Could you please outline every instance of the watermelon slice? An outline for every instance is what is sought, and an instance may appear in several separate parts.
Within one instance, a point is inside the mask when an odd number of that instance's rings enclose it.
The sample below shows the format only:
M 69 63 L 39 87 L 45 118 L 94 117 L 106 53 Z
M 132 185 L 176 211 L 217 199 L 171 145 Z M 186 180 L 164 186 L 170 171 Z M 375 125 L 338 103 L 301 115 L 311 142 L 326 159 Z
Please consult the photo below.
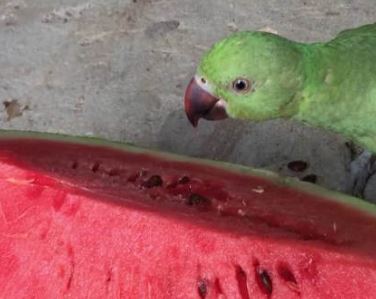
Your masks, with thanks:
M 258 298 L 376 298 L 376 208 L 371 204 L 292 179 L 282 178 L 269 172 L 252 170 L 243 167 L 149 151 L 126 145 L 85 138 L 77 138 L 43 134 L 4 132 L 0 134 L 0 298 L 208 298 L 248 299 Z

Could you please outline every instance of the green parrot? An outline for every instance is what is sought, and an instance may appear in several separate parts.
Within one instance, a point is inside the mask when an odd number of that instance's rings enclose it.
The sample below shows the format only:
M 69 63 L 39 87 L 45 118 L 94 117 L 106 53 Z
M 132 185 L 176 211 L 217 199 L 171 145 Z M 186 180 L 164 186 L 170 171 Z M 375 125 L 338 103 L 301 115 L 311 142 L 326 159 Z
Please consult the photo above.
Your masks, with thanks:
M 228 117 L 253 121 L 261 121 L 279 118 L 293 119 L 309 125 L 326 129 L 342 135 L 372 153 L 376 152 L 376 23 L 340 32 L 335 38 L 327 42 L 303 43 L 293 41 L 272 33 L 255 31 L 237 32 L 216 43 L 203 56 L 194 77 L 186 89 L 184 103 L 187 116 L 193 125 L 197 126 L 199 119 L 218 120 Z

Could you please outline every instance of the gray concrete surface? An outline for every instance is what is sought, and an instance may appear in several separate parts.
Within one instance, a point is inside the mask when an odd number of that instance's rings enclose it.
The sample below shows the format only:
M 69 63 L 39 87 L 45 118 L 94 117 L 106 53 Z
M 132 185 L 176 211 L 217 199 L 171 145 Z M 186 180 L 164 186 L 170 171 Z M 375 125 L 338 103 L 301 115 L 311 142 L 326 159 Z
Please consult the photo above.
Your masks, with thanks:
M 305 0 L 268 1 L 260 0 L 209 0 L 205 1 L 189 0 L 91 0 L 0 0 L 0 128 L 44 131 L 95 136 L 131 142 L 140 145 L 195 156 L 228 161 L 276 170 L 286 175 L 297 175 L 286 167 L 290 160 L 306 160 L 310 167 L 300 175 L 317 174 L 318 183 L 336 190 L 347 191 L 349 180 L 348 167 L 351 157 L 344 140 L 337 136 L 286 121 L 275 121 L 257 124 L 230 120 L 216 123 L 204 122 L 195 130 L 188 124 L 182 109 L 182 98 L 185 86 L 192 75 L 202 52 L 218 39 L 236 30 L 270 27 L 286 37 L 302 41 L 327 40 L 341 30 L 376 21 L 376 7 L 373 0 Z M 376 178 L 367 189 L 367 198 L 376 198 Z

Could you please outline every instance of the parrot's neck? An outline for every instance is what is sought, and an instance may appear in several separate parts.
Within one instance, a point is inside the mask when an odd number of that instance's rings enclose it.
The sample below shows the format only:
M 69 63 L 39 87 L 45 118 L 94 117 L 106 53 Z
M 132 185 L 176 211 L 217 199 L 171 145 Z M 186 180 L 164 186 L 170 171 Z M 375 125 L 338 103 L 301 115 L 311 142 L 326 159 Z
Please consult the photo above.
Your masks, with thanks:
M 376 151 L 376 137 L 374 144 L 370 145 L 369 136 L 376 136 L 376 126 L 374 125 L 374 105 L 369 104 L 370 87 L 364 83 L 369 81 L 370 74 L 363 74 L 361 70 L 354 70 L 354 64 L 358 62 L 353 59 L 354 55 L 343 49 L 334 48 L 326 45 L 317 43 L 306 45 L 305 51 L 305 82 L 298 111 L 293 118 L 313 126 L 322 128 L 337 133 L 362 145 L 368 147 L 374 147 L 373 151 Z

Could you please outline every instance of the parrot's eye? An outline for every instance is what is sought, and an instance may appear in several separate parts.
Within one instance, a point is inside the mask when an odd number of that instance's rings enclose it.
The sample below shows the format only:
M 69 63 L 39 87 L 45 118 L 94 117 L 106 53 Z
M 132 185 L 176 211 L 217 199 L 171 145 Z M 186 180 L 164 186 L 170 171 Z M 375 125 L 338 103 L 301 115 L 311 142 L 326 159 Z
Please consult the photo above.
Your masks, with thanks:
M 233 90 L 235 90 L 237 92 L 242 93 L 247 92 L 250 88 L 250 83 L 247 79 L 239 78 L 235 80 L 234 79 L 232 86 Z
M 207 81 L 206 80 L 204 77 L 200 77 L 202 78 L 200 79 L 203 84 L 206 84 Z

